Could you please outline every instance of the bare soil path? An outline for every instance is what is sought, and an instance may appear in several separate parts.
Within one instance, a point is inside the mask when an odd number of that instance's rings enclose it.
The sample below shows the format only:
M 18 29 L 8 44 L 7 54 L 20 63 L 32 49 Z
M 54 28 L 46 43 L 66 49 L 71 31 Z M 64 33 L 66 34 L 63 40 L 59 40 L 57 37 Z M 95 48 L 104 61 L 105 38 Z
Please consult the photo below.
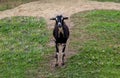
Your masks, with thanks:
M 77 13 L 77 12 L 89 10 L 100 9 L 111 9 L 120 10 L 120 5 L 119 3 L 107 2 L 100 2 L 85 0 L 42 0 L 38 1 L 32 2 L 25 4 L 21 5 L 13 9 L 8 10 L 4 11 L 0 11 L 0 19 L 7 17 L 16 16 L 31 16 L 44 17 L 48 20 L 49 18 L 54 16 L 58 14 L 62 14 L 67 16 L 71 16 L 71 14 Z M 48 23 L 51 23 L 49 20 Z
M 16 16 L 30 16 L 43 17 L 47 20 L 48 26 L 48 28 L 53 28 L 53 26 L 54 22 L 50 21 L 49 18 L 56 16 L 58 14 L 64 14 L 62 15 L 70 17 L 73 14 L 78 12 L 90 10 L 101 9 L 117 10 L 120 10 L 120 5 L 119 3 L 107 2 L 99 2 L 95 1 L 83 0 L 42 0 L 38 1 L 32 2 L 25 4 L 21 5 L 13 9 L 2 11 L 0 11 L 0 19 L 7 17 Z M 72 55 L 76 53 L 71 51 L 67 53 L 68 58 Z M 69 21 L 71 20 L 67 21 L 67 25 L 68 24 L 70 25 L 70 29 L 71 28 L 73 24 Z M 54 46 L 53 42 L 51 42 L 51 46 L 52 45 Z M 54 63 L 53 60 L 52 63 Z

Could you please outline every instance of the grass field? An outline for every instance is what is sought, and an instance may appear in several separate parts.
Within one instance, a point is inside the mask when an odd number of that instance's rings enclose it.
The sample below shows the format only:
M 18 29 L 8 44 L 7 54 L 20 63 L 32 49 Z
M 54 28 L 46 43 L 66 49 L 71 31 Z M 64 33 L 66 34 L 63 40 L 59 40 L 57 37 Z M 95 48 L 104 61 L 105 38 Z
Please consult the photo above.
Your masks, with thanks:
M 79 52 L 75 55 L 68 59 L 65 67 L 57 68 L 53 71 L 50 70 L 49 61 L 50 63 L 54 51 L 52 47 L 48 47 L 47 45 L 50 39 L 49 40 L 51 32 L 52 31 L 48 31 L 46 27 L 46 23 L 44 19 L 43 18 L 27 17 L 17 17 L 7 18 L 0 20 L 0 78 L 40 78 L 38 77 L 47 78 L 119 78 L 120 76 L 120 56 L 119 58 L 120 52 L 120 34 L 119 36 L 120 30 L 120 11 L 106 10 L 96 10 L 92 11 L 88 11 L 80 13 L 77 13 L 71 16 L 71 18 L 75 26 L 71 29 L 71 33 L 69 46 L 69 50 Z
M 79 53 L 69 59 L 68 60 L 67 65 L 66 67 L 62 69 L 58 69 L 54 74 L 49 77 L 52 78 L 119 78 L 120 76 L 120 54 L 120 34 L 119 36 L 120 30 L 120 11 L 113 11 L 97 10 L 93 10 L 95 11 L 91 11 L 74 14 L 71 18 L 75 25 L 72 29 L 71 36 L 71 40 L 69 45 L 70 50 L 72 48 L 76 50 Z
M 33 77 L 35 74 L 36 69 L 42 65 L 41 63 L 46 61 L 42 61 L 44 60 L 44 56 L 50 53 L 50 49 L 47 46 L 47 45 L 49 41 L 49 33 L 47 29 L 45 20 L 43 18 L 27 17 L 13 17 L 11 18 L 7 18 L 0 20 L 0 78 L 26 78 L 27 76 L 31 76 L 33 78 Z M 48 52 L 49 50 L 49 53 Z
M 107 2 L 118 2 L 119 4 L 120 0 L 94 0 L 92 1 L 96 1 Z
M 36 0 L 0 0 L 0 11 L 1 11 L 13 8 L 22 4 L 27 3 L 33 1 L 38 1 Z

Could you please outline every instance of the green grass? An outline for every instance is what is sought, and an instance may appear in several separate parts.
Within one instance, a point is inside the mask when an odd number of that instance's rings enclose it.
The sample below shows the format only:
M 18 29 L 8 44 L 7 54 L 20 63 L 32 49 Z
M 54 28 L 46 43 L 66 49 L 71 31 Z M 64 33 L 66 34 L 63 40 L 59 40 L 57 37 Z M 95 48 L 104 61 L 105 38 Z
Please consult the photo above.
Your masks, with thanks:
M 1 11 L 13 8 L 22 4 L 27 3 L 33 1 L 38 1 L 36 0 L 1 0 L 0 3 L 0 11 Z
M 118 2 L 119 4 L 120 0 L 94 0 L 92 1 L 96 1 L 107 2 Z
M 11 18 L 7 18 L 0 20 L 0 78 L 24 78 L 28 77 L 29 78 L 35 76 L 36 72 L 36 71 L 38 68 L 38 67 L 42 66 L 42 63 L 45 62 L 44 56 L 50 53 L 50 49 L 47 46 L 49 39 L 49 33 L 47 29 L 45 20 L 43 18 L 27 17 L 13 17 Z M 27 76 L 31 76 L 29 77 Z
M 120 78 L 120 34 L 120 11 L 116 11 L 100 10 L 96 10 L 92 11 L 89 11 L 75 14 L 71 16 L 72 21 L 74 22 L 74 26 L 71 30 L 71 38 L 69 46 L 70 51 L 72 49 L 78 52 L 77 54 L 69 59 L 68 59 L 66 67 L 59 69 L 52 75 L 51 74 L 50 78 Z
M 80 13 L 77 13 L 71 16 L 71 18 L 74 24 L 74 26 L 71 30 L 70 42 L 69 46 L 69 50 L 78 52 L 77 54 L 68 59 L 65 67 L 55 68 L 52 72 L 49 62 L 50 62 L 53 55 L 53 47 L 48 47 L 47 44 L 48 44 L 51 32 L 47 30 L 45 21 L 43 18 L 27 17 L 17 17 L 7 18 L 0 20 L 0 78 L 40 78 L 38 77 L 45 78 L 119 78 L 120 76 L 120 45 L 120 34 L 119 36 L 120 30 L 120 11 L 108 10 L 94 10 L 92 11 L 88 11 Z

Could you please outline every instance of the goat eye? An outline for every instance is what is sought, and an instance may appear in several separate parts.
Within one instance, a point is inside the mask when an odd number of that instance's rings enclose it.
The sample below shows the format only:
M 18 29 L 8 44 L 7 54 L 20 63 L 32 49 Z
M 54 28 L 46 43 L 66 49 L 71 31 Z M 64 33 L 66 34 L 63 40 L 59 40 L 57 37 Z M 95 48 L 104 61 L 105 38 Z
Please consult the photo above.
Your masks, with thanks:
M 58 21 L 57 17 L 56 20 Z
M 63 20 L 63 17 L 60 19 Z

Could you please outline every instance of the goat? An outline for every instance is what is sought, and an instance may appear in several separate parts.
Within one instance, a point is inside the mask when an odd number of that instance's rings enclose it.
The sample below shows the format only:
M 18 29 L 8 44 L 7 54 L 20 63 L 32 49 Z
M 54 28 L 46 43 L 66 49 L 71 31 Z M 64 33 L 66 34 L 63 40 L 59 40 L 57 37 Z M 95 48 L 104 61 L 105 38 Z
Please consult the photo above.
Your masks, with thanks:
M 55 67 L 58 66 L 58 61 L 59 49 L 59 45 L 62 45 L 63 46 L 62 51 L 62 63 L 60 64 L 64 65 L 65 63 L 64 64 L 65 50 L 67 41 L 69 37 L 69 29 L 65 22 L 63 21 L 69 18 L 67 17 L 63 17 L 62 15 L 58 15 L 54 18 L 49 19 L 51 20 L 55 20 L 56 21 L 53 32 L 53 35 L 55 39 L 56 55 L 55 54 L 56 62 Z

